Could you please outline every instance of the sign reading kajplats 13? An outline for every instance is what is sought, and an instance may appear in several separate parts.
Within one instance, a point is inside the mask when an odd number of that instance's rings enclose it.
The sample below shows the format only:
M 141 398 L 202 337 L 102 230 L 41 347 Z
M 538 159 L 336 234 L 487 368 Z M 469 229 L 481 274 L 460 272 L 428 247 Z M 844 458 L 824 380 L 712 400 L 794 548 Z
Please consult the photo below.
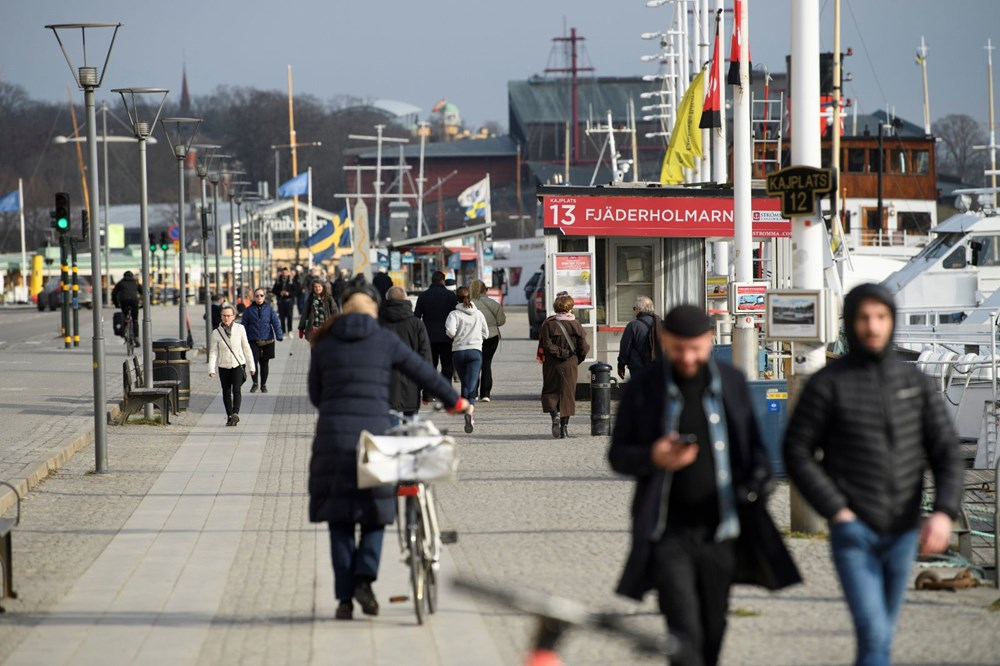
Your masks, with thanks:
M 805 166 L 790 166 L 767 176 L 766 183 L 767 193 L 772 196 L 780 196 L 782 214 L 788 217 L 797 216 L 808 216 L 813 214 L 816 206 L 816 197 L 831 192 L 833 188 L 832 170 Z
M 732 197 L 664 197 L 597 195 L 559 195 L 542 195 L 544 229 L 557 229 L 566 235 L 595 236 L 714 237 L 730 237 L 734 236 L 733 201 Z M 791 222 L 782 216 L 778 201 L 768 198 L 753 198 L 752 203 L 752 224 L 754 237 L 787 237 L 791 235 Z

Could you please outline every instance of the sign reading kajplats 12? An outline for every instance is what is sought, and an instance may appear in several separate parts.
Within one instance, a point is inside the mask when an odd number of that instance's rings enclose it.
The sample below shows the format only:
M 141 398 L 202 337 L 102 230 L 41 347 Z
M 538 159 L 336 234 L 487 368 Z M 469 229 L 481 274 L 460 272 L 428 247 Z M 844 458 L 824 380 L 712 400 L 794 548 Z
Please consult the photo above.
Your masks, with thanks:
M 730 237 L 734 236 L 733 201 L 732 197 L 657 197 L 606 195 L 559 195 L 542 195 L 544 229 L 557 229 L 566 235 L 599 236 L 713 237 Z M 779 200 L 755 197 L 752 201 L 752 225 L 754 238 L 791 236 L 791 223 L 781 215 Z

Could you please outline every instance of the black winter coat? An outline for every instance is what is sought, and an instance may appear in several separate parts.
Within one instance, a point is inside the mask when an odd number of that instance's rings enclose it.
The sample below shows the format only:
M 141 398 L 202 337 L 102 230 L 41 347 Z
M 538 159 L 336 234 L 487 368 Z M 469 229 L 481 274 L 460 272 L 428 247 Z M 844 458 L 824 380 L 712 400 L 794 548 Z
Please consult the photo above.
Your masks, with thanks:
M 424 324 L 414 316 L 411 303 L 407 300 L 389 300 L 384 303 L 380 315 L 380 324 L 385 328 L 394 332 L 409 348 L 414 350 L 429 363 L 432 359 L 430 344 Z M 419 385 L 395 369 L 392 374 L 389 403 L 392 409 L 403 412 L 418 411 L 421 405 L 421 398 Z
M 120 303 L 125 302 L 138 303 L 143 290 L 134 277 L 124 277 L 117 282 L 112 290 L 111 297 L 113 306 L 120 307 Z
M 427 329 L 429 339 L 431 343 L 452 343 L 445 330 L 445 321 L 458 302 L 455 293 L 447 289 L 444 285 L 434 284 L 418 297 L 414 313 L 417 318 L 422 319 Z
M 396 512 L 395 487 L 389 486 L 361 490 L 357 488 L 356 453 L 358 440 L 362 429 L 379 435 L 389 428 L 389 386 L 393 369 L 399 370 L 451 406 L 457 403 L 459 397 L 447 381 L 415 352 L 411 350 L 393 333 L 380 327 L 377 321 L 368 315 L 352 313 L 338 316 L 327 335 L 312 348 L 308 382 L 310 402 L 319 410 L 310 463 L 308 488 L 310 496 L 309 517 L 312 522 L 351 522 L 369 526 L 387 525 L 393 522 Z
M 372 285 L 378 292 L 381 299 L 381 303 L 385 303 L 386 299 L 386 292 L 394 285 L 391 278 L 387 273 L 379 272 L 374 275 L 372 281 Z
M 659 328 L 659 323 L 655 315 L 640 313 L 636 318 L 629 322 L 624 331 L 620 342 L 617 361 L 618 369 L 623 371 L 627 366 L 633 377 L 642 369 L 661 357 L 658 340 L 655 345 L 651 344 L 650 338 Z
M 783 449 L 787 472 L 806 500 L 827 520 L 847 506 L 872 529 L 887 535 L 912 529 L 919 523 L 924 471 L 929 461 L 935 480 L 935 510 L 956 518 L 963 493 L 963 473 L 957 436 L 932 380 L 914 366 L 901 362 L 889 348 L 877 356 L 864 350 L 854 332 L 854 322 L 861 299 L 876 298 L 893 308 L 891 294 L 873 284 L 855 288 L 845 300 L 844 319 L 851 352 L 813 375 L 804 388 L 786 430 Z M 823 452 L 822 462 L 816 459 L 816 452 Z
M 738 370 L 727 364 L 716 362 L 717 371 L 721 374 L 723 399 L 729 442 L 730 464 L 741 534 L 737 541 L 737 560 L 735 582 L 758 585 L 774 590 L 801 582 L 798 571 L 766 509 L 765 500 L 771 476 L 767 455 L 755 419 L 745 378 Z M 651 451 L 654 442 L 666 435 L 667 385 L 671 380 L 669 363 L 663 362 L 654 365 L 624 385 L 608 456 L 613 470 L 636 478 L 636 487 L 632 505 L 632 548 L 616 592 L 639 601 L 653 586 L 650 566 L 654 533 L 659 523 L 664 478 L 668 472 L 652 464 Z

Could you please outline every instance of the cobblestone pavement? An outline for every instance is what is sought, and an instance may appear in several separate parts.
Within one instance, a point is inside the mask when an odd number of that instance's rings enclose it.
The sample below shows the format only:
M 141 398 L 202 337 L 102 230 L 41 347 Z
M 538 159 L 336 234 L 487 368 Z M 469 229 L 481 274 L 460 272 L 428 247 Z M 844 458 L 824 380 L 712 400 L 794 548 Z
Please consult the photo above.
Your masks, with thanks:
M 296 340 L 279 346 L 267 395 L 246 394 L 240 431 L 223 428 L 216 383 L 194 370 L 191 410 L 169 429 L 144 426 L 109 429 L 110 475 L 92 476 L 92 446 L 28 495 L 22 527 L 15 534 L 16 583 L 23 597 L 5 603 L 10 612 L 0 618 L 0 663 L 38 663 L 335 664 L 519 664 L 531 632 L 531 620 L 515 611 L 468 599 L 443 585 L 441 610 L 426 627 L 417 627 L 409 604 L 388 604 L 387 597 L 408 592 L 392 529 L 387 531 L 380 578 L 375 587 L 384 608 L 379 618 L 334 623 L 331 574 L 325 529 L 307 523 L 305 481 L 314 414 L 304 395 L 308 347 Z M 607 470 L 605 438 L 589 437 L 588 405 L 580 404 L 568 440 L 553 440 L 537 399 L 541 376 L 522 314 L 513 314 L 496 361 L 493 403 L 479 405 L 475 434 L 462 435 L 455 417 L 434 417 L 457 433 L 461 455 L 460 482 L 437 489 L 443 527 L 459 531 L 459 543 L 448 548 L 441 566 L 446 580 L 458 573 L 486 583 L 545 591 L 629 614 L 635 627 L 659 634 L 664 630 L 651 598 L 641 605 L 615 598 L 612 591 L 626 552 L 631 484 Z M 723 658 L 724 664 L 849 664 L 853 653 L 849 618 L 838 591 L 825 540 L 789 540 L 807 584 L 775 595 L 737 586 Z M 986 609 L 1000 594 L 983 588 L 952 593 L 909 593 L 897 635 L 895 657 L 899 664 L 1000 664 L 1000 616 Z M 568 664 L 663 663 L 634 655 L 625 644 L 582 631 L 569 636 L 563 650 Z M 771 501 L 778 523 L 787 524 L 787 492 L 781 490 Z

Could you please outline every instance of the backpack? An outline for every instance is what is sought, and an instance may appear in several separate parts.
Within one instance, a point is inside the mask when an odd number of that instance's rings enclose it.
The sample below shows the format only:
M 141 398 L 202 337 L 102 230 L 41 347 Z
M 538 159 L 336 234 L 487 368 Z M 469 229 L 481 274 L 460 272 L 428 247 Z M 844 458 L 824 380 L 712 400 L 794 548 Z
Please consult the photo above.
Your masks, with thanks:
M 652 314 L 654 323 L 651 325 L 641 318 L 636 319 L 648 328 L 649 333 L 647 337 L 647 344 L 637 350 L 644 364 L 650 364 L 657 356 L 657 344 L 656 340 L 657 322 L 656 316 Z

